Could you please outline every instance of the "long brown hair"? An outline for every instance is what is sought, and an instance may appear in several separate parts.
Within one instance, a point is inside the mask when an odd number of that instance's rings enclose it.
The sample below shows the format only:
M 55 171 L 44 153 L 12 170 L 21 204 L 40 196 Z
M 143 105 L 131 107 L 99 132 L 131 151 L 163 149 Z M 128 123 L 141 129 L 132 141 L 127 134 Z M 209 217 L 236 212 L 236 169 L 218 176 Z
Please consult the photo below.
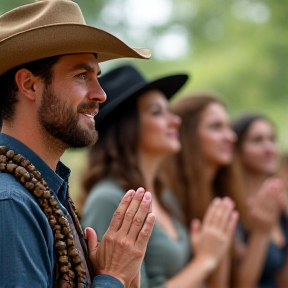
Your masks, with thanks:
M 95 145 L 91 147 L 88 153 L 88 162 L 87 169 L 83 175 L 81 183 L 83 187 L 84 193 L 80 193 L 78 201 L 78 207 L 80 204 L 80 212 L 87 196 L 92 188 L 100 181 L 106 178 L 112 178 L 118 182 L 124 190 L 135 189 L 146 186 L 143 175 L 139 167 L 138 151 L 140 134 L 140 121 L 137 103 L 138 97 L 134 97 L 123 103 L 114 111 L 112 116 L 107 118 L 104 123 L 97 127 L 97 116 L 96 119 L 96 125 L 99 135 L 99 139 Z M 160 180 L 156 177 L 155 184 L 155 192 L 159 194 L 162 190 L 162 185 Z
M 222 197 L 227 196 L 231 197 L 236 203 L 236 207 L 242 215 L 245 213 L 243 193 L 237 177 L 238 173 L 238 168 L 235 164 L 219 168 L 213 183 L 211 187 L 206 186 L 203 177 L 203 163 L 197 133 L 198 127 L 204 110 L 212 103 L 217 103 L 225 107 L 222 101 L 209 92 L 199 92 L 194 94 L 183 97 L 171 104 L 171 110 L 182 118 L 182 124 L 179 131 L 179 135 L 182 146 L 181 150 L 178 154 L 170 156 L 165 164 L 166 175 L 169 180 L 169 186 L 177 198 L 182 209 L 184 221 L 187 227 L 190 227 L 191 220 L 195 218 L 202 219 L 206 210 L 212 199 L 216 196 Z

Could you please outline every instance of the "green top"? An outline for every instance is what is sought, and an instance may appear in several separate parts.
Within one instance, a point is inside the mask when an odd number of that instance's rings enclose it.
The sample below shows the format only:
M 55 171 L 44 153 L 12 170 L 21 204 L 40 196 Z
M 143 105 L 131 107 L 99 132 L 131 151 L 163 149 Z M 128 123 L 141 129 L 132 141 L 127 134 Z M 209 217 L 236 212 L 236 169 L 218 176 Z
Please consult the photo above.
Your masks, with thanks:
M 149 241 L 143 264 L 141 271 L 141 288 L 161 288 L 166 286 L 165 282 L 183 269 L 191 258 L 191 249 L 189 237 L 187 229 L 175 218 L 173 216 L 173 221 L 179 235 L 178 239 L 174 239 L 169 235 L 156 223 Z M 106 179 L 96 184 L 89 194 L 83 211 L 82 222 L 83 227 L 91 227 L 96 230 L 99 241 L 100 241 L 108 228 L 113 215 L 125 193 L 125 192 L 113 179 Z

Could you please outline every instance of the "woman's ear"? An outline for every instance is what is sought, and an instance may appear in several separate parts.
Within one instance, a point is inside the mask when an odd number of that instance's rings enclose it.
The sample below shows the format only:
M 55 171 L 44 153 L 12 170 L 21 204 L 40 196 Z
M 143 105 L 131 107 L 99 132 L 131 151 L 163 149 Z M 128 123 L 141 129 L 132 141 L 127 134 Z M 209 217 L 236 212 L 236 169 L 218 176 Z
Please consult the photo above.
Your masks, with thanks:
M 17 71 L 15 75 L 15 81 L 18 87 L 19 92 L 24 96 L 30 100 L 34 101 L 36 98 L 37 92 L 35 88 L 36 87 L 36 83 L 39 81 L 39 77 L 37 77 L 27 69 L 21 69 Z

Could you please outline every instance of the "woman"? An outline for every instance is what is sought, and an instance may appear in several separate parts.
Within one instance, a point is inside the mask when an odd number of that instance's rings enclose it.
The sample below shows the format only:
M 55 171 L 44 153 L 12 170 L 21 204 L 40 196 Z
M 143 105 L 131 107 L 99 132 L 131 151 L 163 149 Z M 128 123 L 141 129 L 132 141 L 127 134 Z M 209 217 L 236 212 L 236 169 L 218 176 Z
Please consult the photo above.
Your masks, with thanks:
M 257 278 L 258 271 L 253 268 L 263 260 L 259 256 L 263 245 L 259 243 L 263 242 L 258 231 L 262 232 L 269 227 L 271 220 L 278 212 L 274 195 L 279 193 L 280 188 L 271 183 L 266 185 L 258 196 L 253 199 L 253 209 L 248 210 L 246 203 L 245 187 L 241 177 L 239 165 L 233 164 L 233 150 L 237 138 L 230 126 L 230 121 L 223 103 L 211 93 L 202 92 L 193 94 L 175 101 L 171 106 L 171 111 L 182 118 L 182 124 L 179 131 L 179 135 L 182 148 L 177 154 L 170 156 L 165 165 L 166 173 L 170 188 L 174 192 L 183 212 L 183 217 L 188 228 L 193 218 L 203 219 L 205 210 L 214 197 L 219 197 L 229 196 L 235 201 L 236 207 L 240 214 L 241 221 L 245 227 L 253 220 L 255 230 L 251 231 L 252 241 L 248 243 L 247 248 L 250 253 L 243 256 L 243 246 L 235 246 L 236 255 L 228 254 L 217 269 L 227 275 L 219 287 L 229 287 L 231 280 L 233 285 L 242 288 L 248 288 L 255 287 L 252 279 Z M 229 268 L 233 263 L 233 282 L 230 278 Z M 258 246 L 254 244 L 258 242 Z
M 268 178 L 276 173 L 278 161 L 278 150 L 276 142 L 276 135 L 275 128 L 271 121 L 265 116 L 256 114 L 246 114 L 234 121 L 233 128 L 238 138 L 236 146 L 236 155 L 242 169 L 242 175 L 248 197 L 253 196 L 259 191 L 263 190 L 263 186 L 276 185 L 281 187 L 281 183 L 277 183 L 278 179 Z M 284 276 L 288 271 L 286 265 L 288 237 L 287 219 L 282 210 L 278 208 L 277 213 L 270 213 L 270 225 L 260 231 L 261 235 L 261 243 L 255 240 L 255 247 L 263 246 L 262 252 L 257 255 L 263 259 L 258 268 L 252 267 L 258 271 L 257 279 L 253 280 L 261 287 L 267 287 L 271 288 L 278 287 L 288 287 L 288 282 Z M 243 239 L 251 242 L 251 230 L 260 229 L 252 223 L 252 227 L 248 227 L 242 231 Z M 284 200 L 284 193 L 281 193 L 278 198 L 279 206 L 277 207 L 283 208 Z M 247 275 L 249 267 L 246 266 L 244 273 Z M 252 208 L 256 204 L 251 201 L 250 205 Z
M 124 190 L 141 186 L 150 191 L 153 197 L 152 209 L 157 219 L 147 249 L 142 270 L 141 287 L 198 287 L 214 269 L 229 247 L 237 219 L 237 213 L 233 211 L 234 205 L 230 199 L 217 199 L 210 205 L 202 224 L 197 221 L 193 224 L 190 233 L 172 212 L 162 197 L 163 185 L 157 176 L 159 167 L 164 158 L 179 151 L 181 147 L 178 137 L 178 129 L 181 122 L 179 117 L 170 112 L 167 101 L 183 86 L 187 79 L 187 75 L 174 75 L 148 82 L 143 77 L 133 66 L 122 66 L 99 78 L 100 83 L 107 93 L 108 99 L 100 109 L 100 113 L 96 117 L 96 127 L 99 133 L 99 142 L 89 151 L 89 163 L 87 173 L 83 180 L 84 187 L 88 195 L 83 212 L 82 225 L 94 228 L 97 232 L 100 239 L 106 231 L 115 209 L 123 196 Z M 191 242 L 194 242 L 194 257 L 191 261 Z

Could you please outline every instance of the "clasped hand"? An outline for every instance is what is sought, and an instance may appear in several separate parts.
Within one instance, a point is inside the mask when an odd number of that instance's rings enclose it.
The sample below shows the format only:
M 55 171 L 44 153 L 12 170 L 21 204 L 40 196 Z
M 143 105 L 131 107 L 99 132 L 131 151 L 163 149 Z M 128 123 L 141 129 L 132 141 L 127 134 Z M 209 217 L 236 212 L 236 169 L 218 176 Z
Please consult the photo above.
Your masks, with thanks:
M 146 250 L 147 244 L 152 232 L 155 221 L 155 217 L 151 210 L 151 193 L 146 191 L 142 188 L 138 188 L 136 191 L 130 190 L 126 193 L 114 214 L 109 227 L 99 244 L 97 244 L 97 236 L 95 231 L 91 228 L 86 228 L 85 232 L 88 240 L 89 255 L 92 265 L 95 270 L 96 274 L 106 274 L 114 277 L 121 281 L 125 287 L 137 286 L 134 281 L 139 282 L 139 272 Z

